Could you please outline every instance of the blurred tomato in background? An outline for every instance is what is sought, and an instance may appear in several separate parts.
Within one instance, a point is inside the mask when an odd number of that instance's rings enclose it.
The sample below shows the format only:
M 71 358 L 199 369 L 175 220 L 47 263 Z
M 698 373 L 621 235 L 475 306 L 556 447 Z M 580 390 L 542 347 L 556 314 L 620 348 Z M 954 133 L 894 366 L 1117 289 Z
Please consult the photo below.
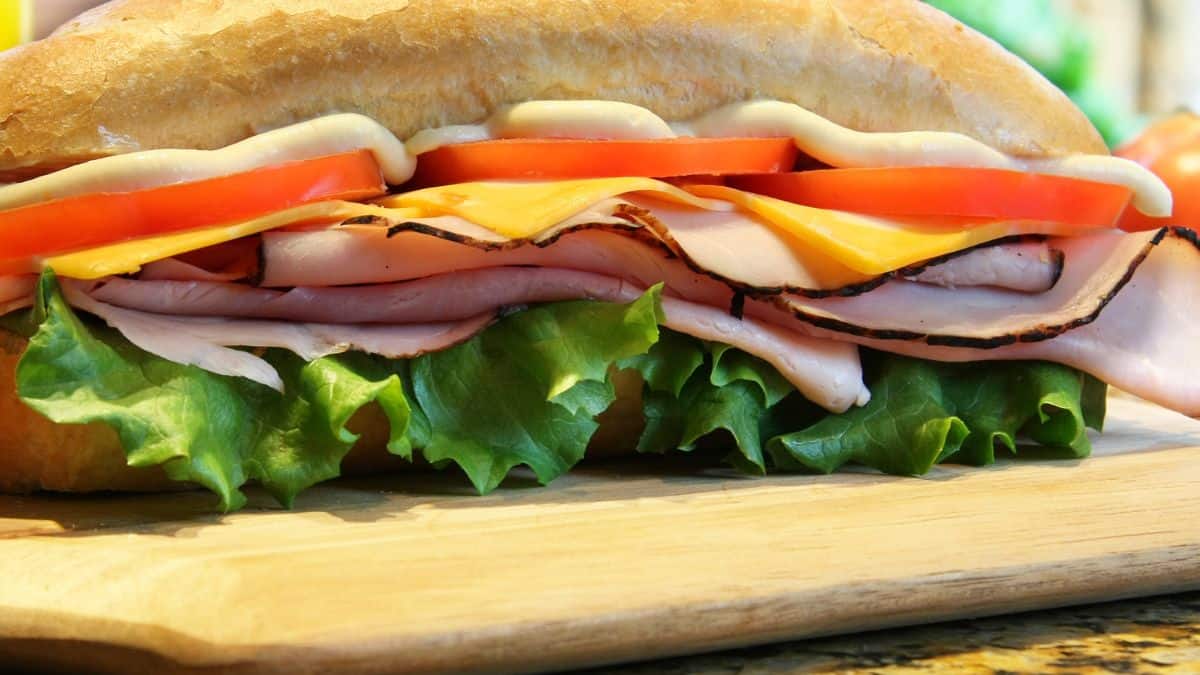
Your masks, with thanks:
M 1161 177 L 1171 190 L 1174 197 L 1173 215 L 1169 218 L 1149 218 L 1129 208 L 1122 222 L 1122 228 L 1129 230 L 1149 229 L 1166 225 L 1180 225 L 1193 228 L 1200 227 L 1200 130 L 1200 115 L 1193 113 L 1180 113 L 1153 124 L 1134 140 L 1118 148 L 1114 154 L 1139 162 Z

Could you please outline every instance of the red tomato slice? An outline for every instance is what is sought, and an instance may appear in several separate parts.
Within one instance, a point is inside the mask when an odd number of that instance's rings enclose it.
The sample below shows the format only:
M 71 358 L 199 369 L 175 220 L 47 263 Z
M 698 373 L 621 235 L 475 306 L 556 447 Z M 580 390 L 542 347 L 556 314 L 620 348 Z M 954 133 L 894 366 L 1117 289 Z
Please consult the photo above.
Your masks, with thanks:
M 484 180 L 527 179 L 568 179 L 635 176 L 659 178 L 694 175 L 766 173 L 792 170 L 797 156 L 794 140 L 786 138 L 678 138 L 651 140 L 504 139 L 443 146 L 419 156 L 415 182 L 423 187 Z
M 328 199 L 360 200 L 382 194 L 387 190 L 376 160 L 368 150 L 297 161 L 216 178 L 119 193 L 90 193 L 24 206 L 0 212 L 0 274 L 31 270 L 30 258 L 113 243 L 124 240 L 245 220 L 301 204 Z
M 830 169 L 770 175 L 732 177 L 726 182 L 733 187 L 819 208 L 893 217 L 932 216 L 967 218 L 1034 220 L 1082 226 L 1112 227 L 1131 199 L 1132 193 L 1125 187 L 1072 178 L 995 169 L 938 167 Z

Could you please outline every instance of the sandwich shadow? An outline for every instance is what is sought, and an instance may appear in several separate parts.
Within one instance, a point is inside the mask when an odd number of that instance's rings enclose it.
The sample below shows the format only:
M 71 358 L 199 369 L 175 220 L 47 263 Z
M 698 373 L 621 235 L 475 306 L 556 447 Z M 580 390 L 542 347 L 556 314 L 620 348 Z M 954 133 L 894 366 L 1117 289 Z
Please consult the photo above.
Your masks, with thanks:
M 378 475 L 340 478 L 314 487 L 300 495 L 290 511 L 277 504 L 266 491 L 257 486 L 247 486 L 247 508 L 234 514 L 220 514 L 212 494 L 197 489 L 163 494 L 44 494 L 0 497 L 0 540 L 28 536 L 95 536 L 118 533 L 189 537 L 200 529 L 262 514 L 308 514 L 350 523 L 362 523 L 409 518 L 415 509 L 463 509 L 514 506 L 545 506 L 622 501 L 644 498 L 675 500 L 708 493 L 734 494 L 747 489 L 810 487 L 823 490 L 860 489 L 864 487 L 907 482 L 949 482 L 982 472 L 1005 472 L 1034 461 L 1046 469 L 1071 469 L 1087 459 L 1045 459 L 1023 447 L 1017 458 L 1002 457 L 993 465 L 982 467 L 941 465 L 920 477 L 888 475 L 853 465 L 829 475 L 775 472 L 765 476 L 749 476 L 725 467 L 720 460 L 725 450 L 709 448 L 687 453 L 588 459 L 567 474 L 544 487 L 527 468 L 514 469 L 497 490 L 483 496 L 476 493 L 459 469 L 439 470 L 420 467 Z M 1179 446 L 1169 442 L 1161 448 L 1142 450 L 1147 452 Z

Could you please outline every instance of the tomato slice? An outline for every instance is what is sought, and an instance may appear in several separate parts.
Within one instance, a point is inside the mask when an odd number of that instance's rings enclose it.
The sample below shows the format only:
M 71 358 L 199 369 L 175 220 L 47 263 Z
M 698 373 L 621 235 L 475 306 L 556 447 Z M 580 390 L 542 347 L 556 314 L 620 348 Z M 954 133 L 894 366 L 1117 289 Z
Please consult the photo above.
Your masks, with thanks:
M 1118 220 L 1132 197 L 1132 191 L 1125 187 L 1072 178 L 996 169 L 941 167 L 913 167 L 907 168 L 828 169 L 780 174 L 732 177 L 726 181 L 732 187 L 814 207 L 875 215 L 899 217 L 929 216 L 1043 221 L 1085 227 L 1111 227 Z
M 672 139 L 641 140 L 507 139 L 448 145 L 420 155 L 414 181 L 421 186 L 429 186 L 488 180 L 521 179 L 572 179 L 633 176 L 659 178 L 692 175 L 768 173 L 792 170 L 798 153 L 791 138 L 676 138 Z
M 382 194 L 387 190 L 378 165 L 370 151 L 364 150 L 297 161 L 226 176 L 119 193 L 89 193 L 0 211 L 0 275 L 37 271 L 32 258 L 159 234 L 245 220 L 309 202 L 330 199 L 360 200 Z

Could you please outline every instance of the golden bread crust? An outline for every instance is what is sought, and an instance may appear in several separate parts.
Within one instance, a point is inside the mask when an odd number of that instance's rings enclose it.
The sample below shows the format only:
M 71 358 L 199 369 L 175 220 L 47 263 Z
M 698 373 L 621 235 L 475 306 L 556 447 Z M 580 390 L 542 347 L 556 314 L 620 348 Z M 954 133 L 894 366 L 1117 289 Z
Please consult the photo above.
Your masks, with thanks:
M 0 54 L 0 177 L 16 178 L 103 155 L 160 147 L 217 148 L 266 129 L 333 112 L 357 111 L 375 117 L 403 139 L 423 128 L 479 121 L 504 104 L 537 99 L 613 99 L 642 105 L 671 120 L 687 119 L 726 103 L 762 98 L 792 101 L 843 125 L 870 131 L 941 130 L 965 133 L 1012 155 L 1033 156 L 1107 152 L 1099 136 L 1068 99 L 1032 69 L 988 39 L 916 0 L 473 0 L 118 0 L 85 15 L 46 40 Z
M 178 486 L 159 468 L 132 468 L 127 466 L 118 436 L 110 427 L 99 423 L 84 425 L 56 424 L 32 410 L 17 398 L 15 376 L 17 363 L 26 346 L 26 340 L 0 329 L 0 421 L 0 493 L 22 493 L 37 490 L 68 491 L 125 490 L 163 490 Z

